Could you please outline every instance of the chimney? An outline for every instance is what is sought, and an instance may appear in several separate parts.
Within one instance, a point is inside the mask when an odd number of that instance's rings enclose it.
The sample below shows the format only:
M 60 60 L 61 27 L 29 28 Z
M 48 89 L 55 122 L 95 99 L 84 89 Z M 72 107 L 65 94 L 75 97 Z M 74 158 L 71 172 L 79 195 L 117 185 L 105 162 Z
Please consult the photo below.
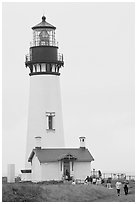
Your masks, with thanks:
M 36 136 L 35 139 L 35 148 L 40 149 L 41 149 L 41 137 L 40 136 Z
M 15 181 L 15 164 L 8 164 L 7 178 L 7 182 L 10 183 L 14 183 Z
M 85 137 L 79 137 L 80 141 L 80 148 L 85 149 Z

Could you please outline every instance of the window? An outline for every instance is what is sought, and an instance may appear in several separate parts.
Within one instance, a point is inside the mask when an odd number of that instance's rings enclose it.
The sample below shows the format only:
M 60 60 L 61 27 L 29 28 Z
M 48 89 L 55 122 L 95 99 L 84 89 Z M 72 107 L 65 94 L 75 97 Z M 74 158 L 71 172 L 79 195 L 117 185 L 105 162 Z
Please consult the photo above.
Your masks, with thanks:
M 52 128 L 53 126 L 53 116 L 51 115 L 49 116 L 48 117 L 48 124 L 49 122 L 48 126 L 49 124 L 49 129 L 54 129 Z
M 43 28 L 38 28 L 40 29 L 35 29 L 33 33 L 33 45 L 36 46 L 54 46 L 56 45 L 55 36 L 55 31 L 53 29 Z
M 37 69 L 37 72 L 40 72 L 40 65 L 38 64 L 36 65 Z
M 41 71 L 44 72 L 46 71 L 46 64 L 42 63 L 41 66 Z
M 50 64 L 45 65 L 47 66 L 47 72 L 50 72 Z
M 47 130 L 55 130 L 55 112 L 46 112 L 46 117 L 47 115 L 46 119 L 47 117 Z
M 72 172 L 74 169 L 74 161 L 72 161 Z

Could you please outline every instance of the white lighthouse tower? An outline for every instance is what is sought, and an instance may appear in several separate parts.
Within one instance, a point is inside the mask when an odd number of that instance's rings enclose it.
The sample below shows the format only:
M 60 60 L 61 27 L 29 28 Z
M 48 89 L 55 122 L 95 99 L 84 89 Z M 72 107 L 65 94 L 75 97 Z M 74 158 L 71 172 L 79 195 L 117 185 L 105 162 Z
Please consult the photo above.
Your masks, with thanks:
M 28 167 L 28 158 L 31 152 L 35 145 L 35 137 L 41 137 L 41 144 L 42 148 L 57 148 L 64 147 L 64 137 L 63 130 L 62 111 L 61 103 L 60 82 L 59 80 L 60 76 L 60 69 L 64 64 L 63 59 L 63 55 L 58 53 L 58 45 L 56 41 L 55 35 L 55 31 L 56 27 L 48 23 L 45 16 L 42 17 L 42 22 L 33 27 L 32 26 L 33 34 L 33 41 L 29 50 L 29 54 L 26 56 L 26 60 L 25 65 L 29 68 L 30 72 L 30 88 L 29 99 L 28 122 L 27 140 L 26 155 L 26 167 Z

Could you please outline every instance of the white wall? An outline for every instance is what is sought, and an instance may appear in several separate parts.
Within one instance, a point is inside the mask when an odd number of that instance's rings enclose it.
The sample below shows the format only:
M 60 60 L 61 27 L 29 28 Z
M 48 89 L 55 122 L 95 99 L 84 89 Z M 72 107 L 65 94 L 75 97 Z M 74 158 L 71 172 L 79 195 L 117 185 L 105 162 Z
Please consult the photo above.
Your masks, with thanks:
M 73 165 L 74 172 L 73 170 L 74 179 L 79 179 L 84 180 L 86 177 L 91 175 L 91 162 L 74 162 L 74 167 Z
M 41 165 L 42 171 L 42 175 L 41 179 L 44 181 L 45 180 L 60 180 L 62 179 L 63 171 L 63 163 L 62 166 L 62 172 L 61 169 L 61 163 L 59 162 L 48 162 L 50 163 L 42 164 Z M 73 176 L 75 180 L 76 179 L 79 179 L 84 180 L 86 177 L 91 175 L 91 162 L 74 162 L 73 168 L 73 172 L 72 169 L 72 162 L 70 162 L 70 176 Z
M 29 162 L 28 164 L 27 160 L 32 150 L 35 146 L 35 142 L 34 137 L 39 136 L 43 137 L 42 138 L 41 143 L 42 144 L 42 148 L 48 147 L 52 148 L 53 147 L 64 147 L 64 141 L 63 124 L 62 113 L 61 100 L 60 85 L 59 76 L 53 75 L 36 75 L 30 77 L 30 89 L 29 102 L 28 123 L 27 143 L 26 154 L 26 167 L 29 167 Z M 47 131 L 47 121 L 46 112 L 55 112 L 55 131 Z
M 31 175 L 33 183 L 34 182 L 42 181 L 41 180 L 41 165 L 37 157 L 36 156 L 35 154 L 32 160 L 32 166 L 31 170 L 32 168 L 32 173 L 31 174 L 33 175 Z
M 52 162 L 44 163 L 40 164 L 36 156 L 34 155 L 32 162 L 32 181 L 35 182 L 43 181 L 54 180 L 60 180 L 62 179 L 63 171 L 63 163 L 62 166 L 62 172 L 61 169 L 61 162 Z M 79 179 L 84 180 L 86 177 L 91 175 L 91 162 L 74 162 L 73 168 L 73 172 L 72 169 L 72 162 L 70 162 L 70 176 L 73 176 L 75 180 L 76 179 Z
M 43 181 L 48 180 L 61 180 L 62 178 L 61 169 L 60 162 L 48 162 L 50 163 L 41 164 L 42 172 L 42 179 Z
M 31 178 L 32 174 L 30 173 L 21 173 L 21 181 L 31 181 L 32 179 Z

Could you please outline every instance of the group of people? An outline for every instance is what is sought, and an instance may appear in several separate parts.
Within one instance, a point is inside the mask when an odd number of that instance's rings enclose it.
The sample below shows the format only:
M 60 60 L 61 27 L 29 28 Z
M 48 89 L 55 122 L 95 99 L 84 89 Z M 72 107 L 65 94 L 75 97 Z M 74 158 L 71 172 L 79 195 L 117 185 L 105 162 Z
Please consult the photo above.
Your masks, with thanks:
M 120 180 L 118 180 L 115 185 L 117 191 L 117 195 L 120 196 L 120 191 L 122 186 L 122 182 L 121 184 Z M 128 193 L 128 187 L 129 189 L 128 185 L 128 182 L 126 181 L 124 182 L 123 183 L 123 187 L 125 195 L 129 194 Z M 109 178 L 107 180 L 107 188 L 112 189 L 111 180 L 113 179 Z
M 116 187 L 118 197 L 119 195 L 120 197 L 120 192 L 122 185 L 123 184 L 119 181 L 117 181 L 115 185 Z M 128 187 L 129 189 L 128 184 L 128 183 L 126 180 L 123 185 L 125 195 L 129 194 L 128 193 Z
M 102 184 L 103 182 L 101 181 L 104 181 L 100 178 L 101 177 L 97 178 L 93 176 L 94 177 L 90 176 L 87 176 L 85 180 L 85 183 L 90 183 L 95 184 L 99 185 L 97 184 Z
M 128 193 L 129 186 L 128 185 L 128 181 L 124 181 L 122 186 L 122 183 L 119 181 L 121 180 L 118 180 L 115 185 L 118 197 L 119 195 L 120 197 L 120 191 L 123 185 L 124 192 L 126 196 Z M 98 178 L 90 176 L 87 176 L 85 180 L 85 183 L 90 183 L 94 184 L 98 185 L 96 184 L 101 184 L 103 183 L 103 179 L 99 178 L 101 177 Z M 107 187 L 108 189 L 112 189 L 112 183 L 111 185 L 112 179 L 113 178 L 108 178 L 106 182 L 107 183 Z
M 98 176 L 97 177 L 94 173 L 92 176 L 87 176 L 85 180 L 85 183 L 90 183 L 95 184 L 99 185 L 97 184 L 102 184 L 103 183 L 103 179 L 101 178 L 102 176 L 102 174 L 100 170 L 98 170 L 97 174 L 98 172 Z M 95 173 L 95 168 L 94 171 Z

